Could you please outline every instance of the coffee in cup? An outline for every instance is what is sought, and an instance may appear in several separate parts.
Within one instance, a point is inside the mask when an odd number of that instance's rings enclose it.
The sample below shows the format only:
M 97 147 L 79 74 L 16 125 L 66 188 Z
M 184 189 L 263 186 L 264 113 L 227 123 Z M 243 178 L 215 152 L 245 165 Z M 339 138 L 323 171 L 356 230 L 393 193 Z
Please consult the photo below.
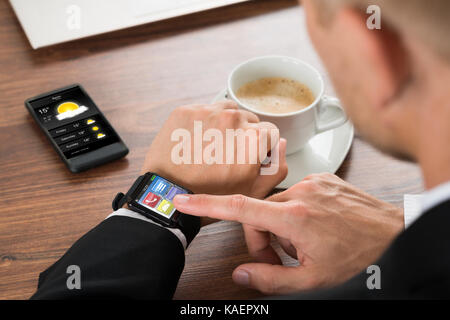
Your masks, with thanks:
M 237 90 L 236 95 L 239 100 L 249 106 L 250 106 L 259 111 L 274 114 L 285 114 L 301 110 L 307 107 L 313 103 L 315 98 L 311 90 L 306 85 L 295 80 L 281 77 L 269 77 L 267 78 L 262 78 L 246 83 Z
M 281 137 L 287 139 L 287 155 L 292 154 L 302 149 L 314 135 L 339 127 L 347 122 L 347 117 L 338 99 L 324 94 L 324 83 L 321 75 L 316 69 L 305 62 L 291 57 L 279 56 L 265 56 L 251 59 L 242 63 L 233 69 L 228 78 L 227 96 L 238 103 L 240 107 L 256 114 L 261 121 L 271 122 L 279 128 Z M 262 92 L 265 88 L 272 92 L 269 100 L 266 93 L 252 95 L 252 93 Z M 294 88 L 305 90 L 302 95 L 291 93 Z M 286 103 L 286 97 L 294 104 Z M 305 93 L 307 87 L 312 95 Z M 293 80 L 297 83 L 286 82 L 286 80 Z M 282 92 L 291 92 L 290 94 L 279 94 Z M 239 96 L 239 89 L 243 90 Z M 304 97 L 311 97 L 311 101 Z

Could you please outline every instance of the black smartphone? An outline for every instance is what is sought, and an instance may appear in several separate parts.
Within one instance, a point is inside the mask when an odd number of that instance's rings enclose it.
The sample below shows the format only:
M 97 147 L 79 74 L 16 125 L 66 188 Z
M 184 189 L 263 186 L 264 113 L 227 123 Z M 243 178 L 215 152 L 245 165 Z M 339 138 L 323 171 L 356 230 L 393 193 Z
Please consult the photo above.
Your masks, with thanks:
M 28 110 L 39 126 L 44 132 L 57 152 L 72 173 L 77 173 L 123 157 L 128 154 L 129 150 L 116 132 L 96 105 L 79 83 L 65 87 L 25 100 L 25 105 Z

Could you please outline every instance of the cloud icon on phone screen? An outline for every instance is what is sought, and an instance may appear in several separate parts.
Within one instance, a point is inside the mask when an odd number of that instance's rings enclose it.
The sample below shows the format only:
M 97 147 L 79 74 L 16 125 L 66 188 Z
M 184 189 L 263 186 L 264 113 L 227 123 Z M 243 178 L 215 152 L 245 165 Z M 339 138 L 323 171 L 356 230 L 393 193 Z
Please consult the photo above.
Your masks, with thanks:
M 74 117 L 79 115 L 83 113 L 89 109 L 85 106 L 80 106 L 76 103 L 71 101 L 67 101 L 62 103 L 57 106 L 57 113 L 56 117 L 58 120 L 62 120 Z

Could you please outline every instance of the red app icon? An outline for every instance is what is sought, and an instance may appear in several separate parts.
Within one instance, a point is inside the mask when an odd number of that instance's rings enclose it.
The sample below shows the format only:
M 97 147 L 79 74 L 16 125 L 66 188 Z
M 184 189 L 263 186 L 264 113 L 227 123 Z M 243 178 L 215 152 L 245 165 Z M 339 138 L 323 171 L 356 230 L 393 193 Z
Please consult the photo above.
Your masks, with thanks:
M 152 193 L 148 193 L 143 202 L 146 205 L 152 208 L 154 208 L 157 204 L 161 198 L 161 197 L 158 196 Z

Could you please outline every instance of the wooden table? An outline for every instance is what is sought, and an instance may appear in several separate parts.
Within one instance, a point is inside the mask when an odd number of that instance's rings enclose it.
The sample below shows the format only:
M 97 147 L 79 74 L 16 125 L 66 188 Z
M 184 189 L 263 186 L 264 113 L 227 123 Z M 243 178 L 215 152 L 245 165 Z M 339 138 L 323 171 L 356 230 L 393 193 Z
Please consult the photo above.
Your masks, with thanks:
M 303 13 L 295 0 L 265 0 L 246 3 L 107 34 L 38 50 L 32 50 L 8 2 L 0 0 L 0 138 L 0 299 L 26 299 L 36 290 L 38 274 L 54 262 L 82 235 L 100 222 L 111 212 L 111 200 L 116 192 L 127 190 L 138 174 L 147 149 L 171 110 L 180 105 L 197 102 L 209 102 L 225 85 L 228 72 L 238 63 L 251 57 L 269 54 L 282 54 L 302 58 L 324 71 L 306 36 Z M 23 102 L 28 97 L 75 82 L 82 83 L 130 148 L 130 153 L 126 158 L 80 174 L 70 174 L 30 117 L 24 107 Z M 259 293 L 236 286 L 231 279 L 232 270 L 241 263 L 251 261 L 246 250 L 241 227 L 235 223 L 221 222 L 204 228 L 187 252 L 186 267 L 175 295 L 176 299 L 242 299 L 260 297 Z M 338 175 L 377 197 L 401 206 L 404 193 L 416 193 L 422 190 L 420 172 L 415 165 L 400 162 L 380 154 L 357 136 L 353 146 Z M 295 263 L 284 256 L 286 264 Z

